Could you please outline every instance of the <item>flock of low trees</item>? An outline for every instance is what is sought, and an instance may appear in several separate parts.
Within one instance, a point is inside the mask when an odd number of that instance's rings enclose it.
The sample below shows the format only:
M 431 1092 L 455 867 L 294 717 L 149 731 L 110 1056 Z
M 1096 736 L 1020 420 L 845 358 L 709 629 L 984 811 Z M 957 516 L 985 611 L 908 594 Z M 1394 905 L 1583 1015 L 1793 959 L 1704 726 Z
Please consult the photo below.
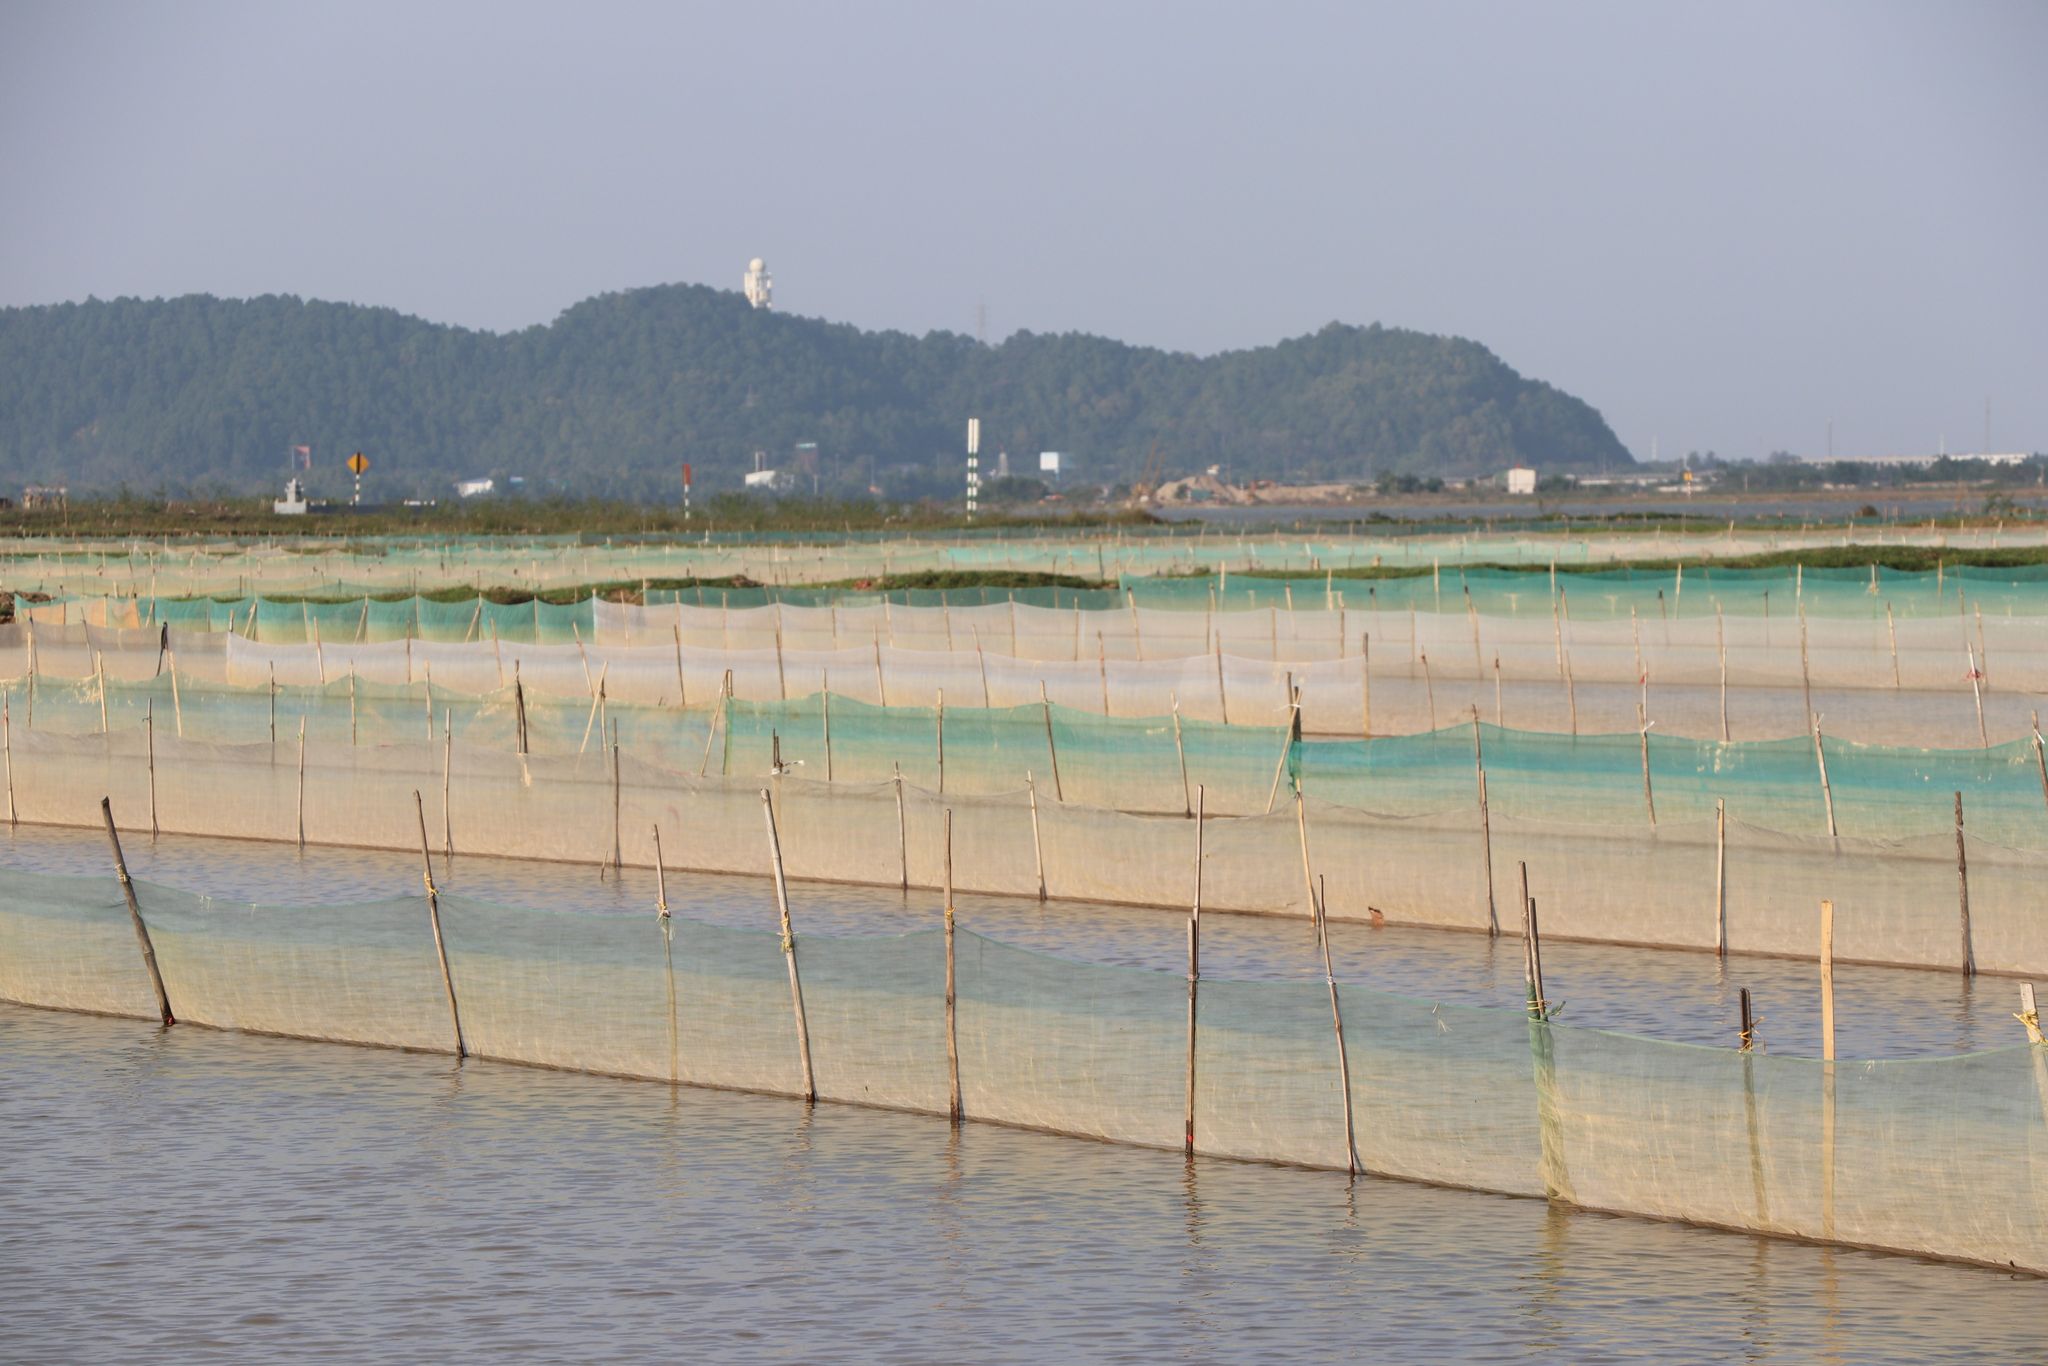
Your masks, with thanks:
M 1468 477 L 1524 462 L 1546 471 L 1624 466 L 1628 455 L 1595 409 L 1549 385 L 1521 377 L 1476 342 L 1394 329 L 1335 325 L 1272 346 L 1199 358 L 1082 335 L 1017 334 L 993 347 L 947 332 L 917 337 L 753 310 L 736 294 L 694 286 L 662 286 L 590 298 L 546 325 L 500 335 L 429 323 L 394 311 L 286 297 L 130 299 L 0 310 L 0 480 L 181 493 L 270 489 L 284 477 L 293 446 L 313 447 L 315 492 L 345 489 L 344 458 L 358 448 L 371 456 L 374 494 L 446 493 L 450 479 L 498 471 L 524 475 L 532 492 L 604 497 L 674 496 L 686 459 L 706 492 L 737 486 L 757 450 L 786 467 L 807 442 L 795 485 L 804 494 L 958 495 L 966 416 L 981 416 L 985 467 L 999 448 L 1033 470 L 1038 450 L 1066 451 L 1080 479 L 1108 484 L 1136 477 L 1155 450 L 1168 472 L 1224 464 L 1232 477 L 1351 479 Z

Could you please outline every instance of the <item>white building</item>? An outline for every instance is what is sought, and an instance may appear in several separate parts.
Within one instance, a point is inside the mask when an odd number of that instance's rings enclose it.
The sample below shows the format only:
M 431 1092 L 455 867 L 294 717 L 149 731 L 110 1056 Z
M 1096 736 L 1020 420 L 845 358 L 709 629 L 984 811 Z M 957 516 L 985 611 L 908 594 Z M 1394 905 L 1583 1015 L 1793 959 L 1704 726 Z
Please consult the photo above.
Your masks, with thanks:
M 743 278 L 743 293 L 753 308 L 763 310 L 772 309 L 772 278 L 762 258 L 753 258 Z
M 295 478 L 288 480 L 283 498 L 273 502 L 273 510 L 275 515 L 307 515 L 309 508 L 301 482 Z
M 1537 487 L 1537 473 L 1532 467 L 1518 465 L 1507 470 L 1504 476 L 1506 492 L 1510 495 L 1534 495 Z
M 494 492 L 496 487 L 496 479 L 489 477 L 482 477 L 455 481 L 454 488 L 458 496 L 464 499 L 488 495 Z

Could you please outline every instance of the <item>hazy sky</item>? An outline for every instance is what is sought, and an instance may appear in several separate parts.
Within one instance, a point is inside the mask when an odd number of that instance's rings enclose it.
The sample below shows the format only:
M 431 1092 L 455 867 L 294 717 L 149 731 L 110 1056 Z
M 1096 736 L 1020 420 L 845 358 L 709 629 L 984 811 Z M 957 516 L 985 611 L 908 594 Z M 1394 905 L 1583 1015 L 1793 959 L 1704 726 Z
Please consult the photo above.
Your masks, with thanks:
M 1198 353 L 1261 344 L 1339 319 L 1462 334 L 1601 408 L 1632 451 L 1760 456 L 1777 447 L 1846 453 L 1979 448 L 1988 395 L 1997 450 L 2048 447 L 2048 3 L 1198 4 L 568 4 L 0 3 L 0 305 L 125 295 L 288 293 L 393 306 L 435 320 L 503 330 L 545 321 L 591 293 L 673 280 L 734 288 L 749 256 L 767 257 L 783 309 L 876 328 L 973 330 L 983 300 L 990 333 L 1081 330 Z

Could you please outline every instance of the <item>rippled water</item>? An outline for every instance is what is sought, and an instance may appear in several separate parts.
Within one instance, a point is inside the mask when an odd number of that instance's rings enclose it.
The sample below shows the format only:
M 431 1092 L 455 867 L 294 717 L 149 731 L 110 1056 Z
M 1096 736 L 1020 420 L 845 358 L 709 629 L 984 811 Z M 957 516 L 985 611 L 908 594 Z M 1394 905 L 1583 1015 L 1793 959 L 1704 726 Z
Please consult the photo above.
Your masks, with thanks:
M 0 1006 L 0 1300 L 0 1357 L 10 1360 L 380 1359 L 662 1357 L 691 1360 L 1342 1360 L 1930 1362 L 2038 1360 L 2048 1284 L 1988 1271 L 1553 1209 L 1545 1204 L 1317 1172 L 1202 1160 L 929 1118 L 494 1065 Z

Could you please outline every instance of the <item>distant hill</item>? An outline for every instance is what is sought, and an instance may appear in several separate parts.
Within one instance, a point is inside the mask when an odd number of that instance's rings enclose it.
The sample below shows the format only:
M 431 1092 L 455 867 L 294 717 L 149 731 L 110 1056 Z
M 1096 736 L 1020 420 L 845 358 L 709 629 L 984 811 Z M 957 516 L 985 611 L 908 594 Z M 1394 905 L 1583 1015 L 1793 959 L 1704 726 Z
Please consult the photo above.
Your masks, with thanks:
M 128 299 L 0 310 L 0 481 L 143 492 L 270 489 L 283 478 L 290 447 L 313 446 L 317 490 L 343 487 L 342 459 L 358 448 L 371 455 L 377 494 L 445 490 L 450 478 L 497 471 L 524 475 L 532 489 L 628 496 L 675 489 L 677 463 L 690 460 L 705 491 L 737 485 L 756 448 L 785 465 L 797 443 L 817 442 L 820 492 L 846 492 L 880 479 L 892 494 L 956 488 L 966 416 L 982 417 L 984 459 L 1007 448 L 1014 472 L 1035 473 L 1038 450 L 1067 451 L 1077 477 L 1103 482 L 1135 476 L 1156 444 L 1166 472 L 1226 463 L 1233 477 L 1363 478 L 1384 473 L 1468 475 L 1526 462 L 1542 471 L 1612 467 L 1630 459 L 1597 410 L 1549 385 L 1521 377 L 1476 342 L 1394 329 L 1337 325 L 1268 347 L 1197 358 L 1084 335 L 1017 334 L 992 347 L 949 332 L 917 337 L 750 309 L 737 293 L 675 284 L 595 297 L 569 309 L 551 324 L 502 335 L 434 324 L 393 311 L 287 297 Z

